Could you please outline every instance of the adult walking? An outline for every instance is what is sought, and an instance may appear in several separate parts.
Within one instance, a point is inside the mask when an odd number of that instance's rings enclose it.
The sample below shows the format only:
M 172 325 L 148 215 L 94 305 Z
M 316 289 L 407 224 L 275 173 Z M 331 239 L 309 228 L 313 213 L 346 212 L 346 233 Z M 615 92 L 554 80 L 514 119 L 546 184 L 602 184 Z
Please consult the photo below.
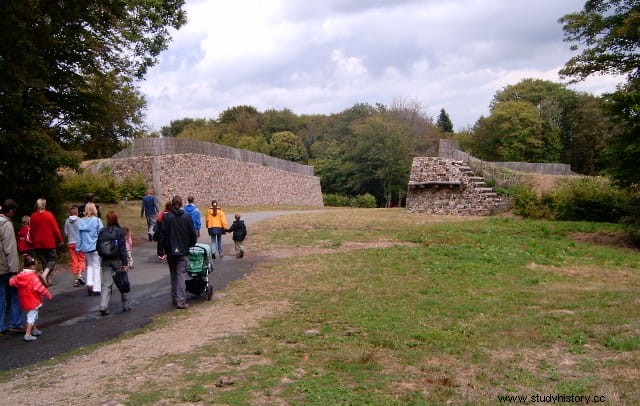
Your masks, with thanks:
M 173 303 L 178 309 L 186 309 L 189 307 L 186 301 L 186 277 L 187 273 L 189 249 L 196 244 L 197 238 L 192 219 L 182 208 L 183 204 L 182 198 L 177 195 L 172 198 L 172 207 L 170 211 L 165 214 L 160 225 L 160 230 L 159 241 L 163 248 L 169 266 L 171 282 L 171 291 Z
M 110 211 L 106 217 L 106 227 L 102 232 L 113 236 L 117 244 L 117 253 L 112 257 L 101 256 L 101 297 L 99 310 L 102 315 L 106 315 L 110 314 L 109 306 L 112 294 L 114 282 L 113 277 L 116 272 L 128 271 L 128 263 L 125 239 L 125 233 L 119 224 L 117 215 L 114 211 Z M 124 292 L 118 288 L 120 291 L 122 308 L 123 312 L 131 310 L 129 298 L 129 292 Z
M 14 228 L 11 219 L 15 214 L 17 209 L 17 203 L 12 199 L 6 199 L 3 203 L 0 209 L 0 335 L 4 334 L 8 331 L 24 331 L 23 325 L 24 321 L 24 314 L 21 308 L 17 289 L 10 286 L 9 279 L 18 273 L 20 265 Z M 7 303 L 9 306 L 10 321 L 6 319 L 6 311 Z
M 206 225 L 208 232 L 211 237 L 212 258 L 216 258 L 216 251 L 221 259 L 223 256 L 223 249 L 222 236 L 228 228 L 228 224 L 225 213 L 221 207 L 219 207 L 216 200 L 212 200 L 211 205 L 207 212 L 206 221 Z
M 101 282 L 100 259 L 96 247 L 99 231 L 103 228 L 103 224 L 101 220 L 97 215 L 97 209 L 94 203 L 87 203 L 85 207 L 85 216 L 78 220 L 78 237 L 77 250 L 85 254 L 86 262 L 86 282 L 89 295 L 99 295 L 101 291 Z
M 64 243 L 64 239 L 61 230 L 55 217 L 51 212 L 46 209 L 46 200 L 42 198 L 36 200 L 35 212 L 31 215 L 30 226 L 30 232 L 32 243 L 36 256 L 40 263 L 42 268 L 42 278 L 47 287 L 52 284 L 51 278 L 55 271 L 55 267 L 57 262 L 57 248 Z
M 146 220 L 148 233 L 148 237 L 149 241 L 153 240 L 154 231 L 158 213 L 159 213 L 159 204 L 158 200 L 154 194 L 152 189 L 148 189 L 147 194 L 143 197 L 141 207 L 141 218 L 145 216 Z
M 187 197 L 188 203 L 184 209 L 191 217 L 194 223 L 194 227 L 196 231 L 196 234 L 198 238 L 200 237 L 201 219 L 201 214 L 199 208 L 195 205 L 194 200 L 195 202 L 195 197 L 191 195 Z

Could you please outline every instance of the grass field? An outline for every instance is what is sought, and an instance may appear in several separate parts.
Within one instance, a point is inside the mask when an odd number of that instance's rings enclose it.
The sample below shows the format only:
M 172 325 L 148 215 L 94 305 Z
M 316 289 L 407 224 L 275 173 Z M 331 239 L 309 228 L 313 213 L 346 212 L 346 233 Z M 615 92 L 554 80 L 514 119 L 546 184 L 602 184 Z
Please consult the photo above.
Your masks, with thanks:
M 635 404 L 640 397 L 640 252 L 629 248 L 580 241 L 615 241 L 621 231 L 614 224 L 532 221 L 513 218 L 463 219 L 410 215 L 399 209 L 344 209 L 276 218 L 252 227 L 248 245 L 252 251 L 290 253 L 260 266 L 261 272 L 228 288 L 227 299 L 239 303 L 290 303 L 289 309 L 243 335 L 207 343 L 180 360 L 192 372 L 176 379 L 169 388 L 153 388 L 129 395 L 130 404 L 152 404 L 160 398 L 207 404 L 363 405 L 498 404 L 503 396 L 565 396 L 563 404 L 576 404 L 567 396 L 589 396 L 606 404 Z M 202 357 L 225 357 L 225 369 L 201 371 L 194 367 Z

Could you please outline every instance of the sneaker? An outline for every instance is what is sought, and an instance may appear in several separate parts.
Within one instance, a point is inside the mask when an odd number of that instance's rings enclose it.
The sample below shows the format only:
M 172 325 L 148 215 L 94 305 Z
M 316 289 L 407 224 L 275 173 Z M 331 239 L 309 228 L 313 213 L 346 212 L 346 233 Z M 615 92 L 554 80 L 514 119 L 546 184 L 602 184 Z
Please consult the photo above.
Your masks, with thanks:
M 149 241 L 153 241 L 153 235 L 150 233 L 148 233 L 148 237 Z
M 212 258 L 212 259 L 216 259 L 216 257 L 215 253 L 213 253 L 211 254 Z
M 244 251 L 242 250 L 240 250 L 238 258 L 243 258 L 244 254 Z
M 37 340 L 37 337 L 32 335 L 25 335 L 24 338 L 25 341 L 33 341 Z
M 42 334 L 41 330 L 34 328 L 33 327 L 31 334 L 32 336 L 36 336 L 36 337 L 41 335 Z
M 124 306 L 123 307 L 123 312 L 126 312 L 132 310 L 132 307 L 130 305 L 126 305 Z
M 85 280 L 81 277 L 78 277 L 76 280 L 76 282 L 80 285 L 84 285 L 86 284 Z
M 188 309 L 189 307 L 190 306 L 186 303 L 181 303 L 183 304 L 177 304 L 176 307 L 178 309 Z
M 107 309 L 101 309 L 100 312 L 101 315 L 104 316 L 111 314 L 109 313 L 111 312 Z

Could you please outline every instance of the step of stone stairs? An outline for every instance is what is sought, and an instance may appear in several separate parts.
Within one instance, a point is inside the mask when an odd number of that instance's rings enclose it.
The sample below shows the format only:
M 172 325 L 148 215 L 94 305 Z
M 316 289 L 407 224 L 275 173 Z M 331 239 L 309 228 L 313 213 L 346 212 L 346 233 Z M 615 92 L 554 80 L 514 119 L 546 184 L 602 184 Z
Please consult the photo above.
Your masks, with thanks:
M 485 180 L 485 178 L 484 177 L 472 176 L 467 178 L 469 179 L 469 180 L 477 182 L 484 182 Z
M 483 193 L 490 193 L 494 192 L 493 188 L 489 187 L 477 187 L 476 190 Z

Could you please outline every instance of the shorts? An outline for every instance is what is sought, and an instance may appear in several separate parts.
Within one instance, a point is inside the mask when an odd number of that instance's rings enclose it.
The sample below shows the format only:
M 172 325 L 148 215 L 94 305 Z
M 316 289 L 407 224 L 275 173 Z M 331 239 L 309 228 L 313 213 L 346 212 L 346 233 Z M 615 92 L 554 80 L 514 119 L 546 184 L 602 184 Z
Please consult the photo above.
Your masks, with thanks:
M 39 310 L 40 306 L 39 307 L 33 310 L 28 311 L 26 317 L 27 324 L 31 325 L 35 325 L 35 324 L 38 319 L 39 314 Z

